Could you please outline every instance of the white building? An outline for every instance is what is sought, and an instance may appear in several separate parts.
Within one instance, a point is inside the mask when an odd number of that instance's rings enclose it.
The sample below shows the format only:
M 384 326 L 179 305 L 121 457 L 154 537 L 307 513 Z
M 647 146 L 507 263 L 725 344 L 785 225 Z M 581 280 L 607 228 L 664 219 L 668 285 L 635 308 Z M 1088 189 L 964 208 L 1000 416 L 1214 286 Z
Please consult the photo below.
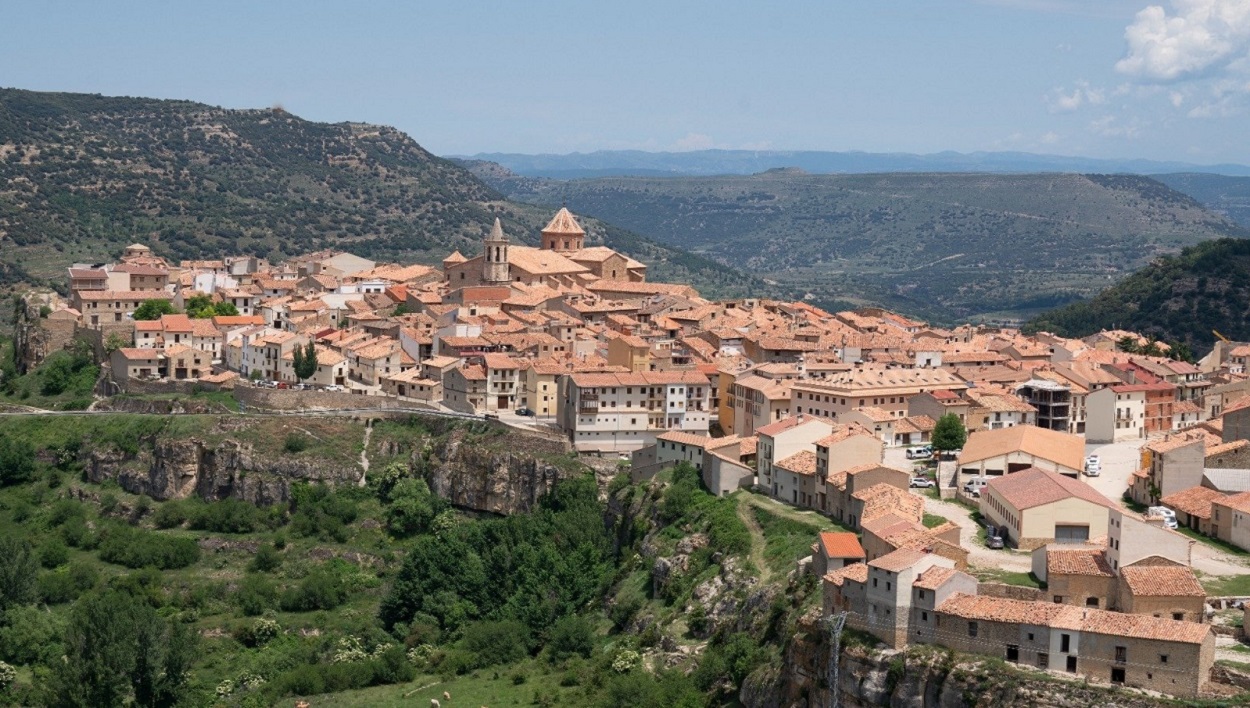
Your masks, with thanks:
M 560 424 L 579 452 L 630 452 L 655 443 L 659 434 L 669 430 L 708 435 L 710 411 L 710 383 L 705 375 L 692 371 L 634 373 L 575 373 L 560 377 Z

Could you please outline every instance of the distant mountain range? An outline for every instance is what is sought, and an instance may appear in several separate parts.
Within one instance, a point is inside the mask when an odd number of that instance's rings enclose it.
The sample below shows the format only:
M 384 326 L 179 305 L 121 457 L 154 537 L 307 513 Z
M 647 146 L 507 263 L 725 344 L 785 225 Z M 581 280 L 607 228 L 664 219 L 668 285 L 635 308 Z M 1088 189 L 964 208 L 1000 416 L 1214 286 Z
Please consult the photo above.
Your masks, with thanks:
M 686 152 L 602 151 L 561 155 L 545 154 L 486 153 L 454 157 L 498 163 L 517 175 L 565 179 L 616 176 L 692 176 L 753 174 L 776 168 L 798 168 L 811 173 L 959 172 L 1020 173 L 1052 172 L 1157 174 L 1184 172 L 1250 177 L 1250 166 L 1235 164 L 1204 165 L 1135 159 L 1102 159 L 1015 152 L 944 152 L 928 154 L 809 151 L 701 150 Z
M 125 244 L 141 240 L 171 259 L 216 258 L 236 252 L 278 258 L 325 248 L 342 248 L 370 258 L 438 263 L 455 248 L 471 255 L 479 251 L 482 237 L 497 215 L 515 242 L 534 244 L 552 209 L 509 201 L 458 165 L 430 154 L 409 136 L 391 127 L 352 123 L 325 124 L 307 121 L 282 110 L 227 110 L 195 102 L 0 89 L 0 285 L 42 282 L 64 284 L 64 267 L 76 261 L 103 261 L 116 256 Z M 713 295 L 749 295 L 767 287 L 732 268 L 647 239 L 612 225 L 585 217 L 588 242 L 606 244 L 649 264 L 652 278 L 688 282 Z
M 519 176 L 492 162 L 464 161 L 473 174 L 515 200 L 555 206 L 560 204 L 751 273 L 787 292 L 829 308 L 878 303 L 942 323 L 976 317 L 1022 319 L 1062 303 L 1089 297 L 1155 258 L 1212 238 L 1250 236 L 1246 229 L 1159 181 L 1136 175 L 909 173 L 838 175 L 816 175 L 793 169 L 776 169 L 752 176 L 620 177 L 566 180 Z

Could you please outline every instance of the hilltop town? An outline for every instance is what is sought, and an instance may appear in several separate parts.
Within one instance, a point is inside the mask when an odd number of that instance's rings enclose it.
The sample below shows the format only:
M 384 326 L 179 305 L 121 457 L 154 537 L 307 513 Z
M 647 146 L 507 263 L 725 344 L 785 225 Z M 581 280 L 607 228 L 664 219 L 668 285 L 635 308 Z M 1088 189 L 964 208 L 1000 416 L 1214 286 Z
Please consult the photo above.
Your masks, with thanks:
M 219 389 L 254 392 L 249 401 L 302 410 L 390 407 L 489 419 L 561 440 L 579 455 L 619 461 L 636 483 L 683 463 L 695 469 L 716 497 L 747 488 L 825 516 L 843 530 L 819 535 L 802 567 L 822 582 L 824 615 L 896 648 L 925 642 L 1091 680 L 1192 697 L 1221 691 L 1211 677 L 1220 642 L 1236 634 L 1225 610 L 1237 599 L 1209 598 L 1200 577 L 1239 574 L 1225 548 L 1250 550 L 1250 344 L 1222 341 L 1198 363 L 1171 357 L 1167 346 L 1126 331 L 1104 331 L 1080 340 L 974 325 L 942 328 L 876 308 L 830 313 L 800 301 L 707 300 L 688 284 L 649 282 L 646 265 L 608 247 L 588 247 L 576 216 L 561 208 L 542 231 L 539 248 L 517 245 L 496 220 L 475 257 L 453 252 L 437 267 L 374 262 L 342 251 L 322 251 L 275 264 L 253 256 L 171 263 L 140 243 L 127 247 L 116 262 L 73 264 L 64 293 L 28 294 L 17 338 L 17 363 L 27 370 L 77 339 L 88 342 L 105 369 L 100 395 Z

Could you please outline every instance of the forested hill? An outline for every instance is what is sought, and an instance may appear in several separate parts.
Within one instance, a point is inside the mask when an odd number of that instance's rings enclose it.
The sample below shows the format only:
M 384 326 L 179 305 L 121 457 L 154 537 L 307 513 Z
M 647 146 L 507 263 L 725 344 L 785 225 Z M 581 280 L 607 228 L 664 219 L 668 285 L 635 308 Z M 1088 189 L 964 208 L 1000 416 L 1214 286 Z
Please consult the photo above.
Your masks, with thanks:
M 874 302 L 943 323 L 975 316 L 1026 317 L 1066 300 L 1088 297 L 1158 257 L 1205 240 L 1246 235 L 1245 229 L 1190 197 L 1149 178 L 1131 175 L 906 173 L 830 175 L 785 168 L 748 176 L 688 177 L 623 177 L 559 181 L 515 175 L 492 163 L 467 162 L 475 174 L 510 197 L 527 202 L 568 206 L 673 246 L 687 249 L 766 277 L 824 304 L 840 300 L 857 304 Z
M 1250 239 L 1221 239 L 1191 247 L 1172 257 L 1163 257 L 1088 301 L 1070 304 L 1040 315 L 1026 324 L 1027 331 L 1048 331 L 1067 336 L 1083 336 L 1105 329 L 1122 328 L 1138 331 L 1164 341 L 1184 341 L 1199 353 L 1210 349 L 1214 341 L 1213 329 L 1232 339 L 1243 341 L 1250 340 Z
M 158 254 L 176 259 L 217 257 L 231 253 L 249 253 L 276 258 L 328 247 L 347 249 L 367 257 L 437 263 L 455 248 L 472 255 L 497 214 L 514 241 L 534 243 L 551 210 L 513 203 L 457 165 L 432 155 L 395 128 L 357 123 L 326 124 L 307 121 L 280 109 L 228 110 L 192 102 L 0 89 L 0 283 L 58 277 L 71 262 L 108 259 L 133 240 L 151 244 Z M 754 290 L 758 284 L 729 268 L 587 218 L 588 241 L 607 244 L 651 265 L 653 277 L 680 280 L 721 294 Z

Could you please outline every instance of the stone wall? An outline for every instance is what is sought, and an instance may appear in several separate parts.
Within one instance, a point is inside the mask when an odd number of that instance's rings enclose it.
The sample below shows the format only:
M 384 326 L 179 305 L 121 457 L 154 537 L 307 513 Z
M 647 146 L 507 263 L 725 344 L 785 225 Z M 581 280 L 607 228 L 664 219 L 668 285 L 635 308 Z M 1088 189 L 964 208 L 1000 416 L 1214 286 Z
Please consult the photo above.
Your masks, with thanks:
M 998 583 L 981 582 L 978 586 L 977 594 L 986 596 L 1025 601 L 1041 601 L 1046 599 L 1044 592 L 1036 588 Z
M 234 396 L 245 410 L 257 409 L 279 411 L 379 409 L 435 410 L 430 406 L 417 402 L 381 396 L 368 396 L 345 393 L 322 391 L 299 391 L 287 389 L 270 389 L 238 384 L 234 390 Z

